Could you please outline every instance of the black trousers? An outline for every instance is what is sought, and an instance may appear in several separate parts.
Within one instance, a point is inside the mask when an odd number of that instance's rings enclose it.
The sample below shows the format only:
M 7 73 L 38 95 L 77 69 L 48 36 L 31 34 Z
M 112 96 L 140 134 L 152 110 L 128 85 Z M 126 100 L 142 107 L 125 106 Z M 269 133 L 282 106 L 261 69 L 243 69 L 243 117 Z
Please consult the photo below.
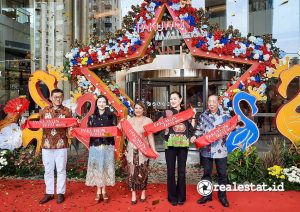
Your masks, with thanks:
M 213 164 L 213 160 L 215 160 L 216 167 L 218 176 L 218 184 L 221 185 L 225 185 L 226 187 L 227 181 L 227 157 L 223 158 L 217 158 L 215 159 L 201 156 L 201 164 L 202 164 L 204 169 L 204 173 L 202 179 L 203 180 L 207 180 L 211 182 L 212 182 L 212 174 Z M 226 191 L 220 191 L 219 189 L 218 194 L 218 196 L 219 198 L 226 197 Z M 210 196 L 212 195 L 211 193 Z
M 169 147 L 169 148 L 165 150 L 165 154 L 167 166 L 167 177 L 168 197 L 168 201 L 171 202 L 184 202 L 186 199 L 186 164 L 188 152 L 188 148 L 182 147 Z M 177 183 L 176 185 L 175 177 L 175 173 L 176 157 L 178 166 L 177 168 L 178 174 Z

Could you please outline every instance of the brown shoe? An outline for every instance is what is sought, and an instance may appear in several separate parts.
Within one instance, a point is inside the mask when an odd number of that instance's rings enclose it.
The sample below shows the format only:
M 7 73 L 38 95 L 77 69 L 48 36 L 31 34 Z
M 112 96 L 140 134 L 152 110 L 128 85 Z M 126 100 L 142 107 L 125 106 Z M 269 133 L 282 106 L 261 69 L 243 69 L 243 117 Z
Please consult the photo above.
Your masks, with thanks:
M 43 198 L 39 201 L 39 204 L 43 204 L 46 203 L 51 200 L 54 199 L 54 195 L 52 194 L 45 194 Z
M 104 193 L 102 194 L 103 198 L 103 200 L 106 204 L 107 203 L 109 199 L 106 193 Z
M 64 194 L 58 194 L 57 203 L 58 204 L 62 203 L 63 201 L 64 203 L 65 197 L 64 199 Z

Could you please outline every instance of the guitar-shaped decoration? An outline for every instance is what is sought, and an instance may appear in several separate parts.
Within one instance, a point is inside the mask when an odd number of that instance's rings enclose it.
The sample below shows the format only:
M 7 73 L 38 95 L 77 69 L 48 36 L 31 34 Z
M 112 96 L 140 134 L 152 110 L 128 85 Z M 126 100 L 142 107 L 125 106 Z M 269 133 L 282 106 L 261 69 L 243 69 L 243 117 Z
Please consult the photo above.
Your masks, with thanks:
M 290 101 L 279 108 L 276 115 L 276 125 L 280 133 L 289 139 L 296 147 L 298 151 L 300 151 L 300 115 L 297 111 L 298 106 L 299 108 L 300 102 L 300 90 L 298 92 Z M 296 78 L 296 77 L 300 77 L 300 65 L 294 65 L 294 66 L 282 72 L 279 77 L 280 81 L 278 88 L 279 93 L 282 97 L 287 98 L 287 89 L 292 80 Z
M 230 133 L 227 139 L 226 144 L 229 153 L 236 149 L 236 148 L 240 148 L 242 151 L 246 151 L 246 149 L 255 143 L 259 138 L 259 130 L 254 122 L 245 116 L 245 115 L 241 110 L 239 103 L 242 101 L 246 101 L 250 106 L 252 111 L 252 116 L 256 114 L 258 111 L 258 109 L 256 105 L 256 98 L 253 96 L 245 92 L 239 92 L 234 96 L 233 101 L 233 107 L 235 114 L 240 116 L 241 120 L 244 124 L 244 126 L 240 127 L 234 131 Z
M 28 86 L 30 94 L 35 103 L 42 108 L 43 108 L 50 105 L 51 104 L 43 95 L 40 89 L 40 85 L 42 81 L 47 87 L 50 93 L 53 89 L 57 88 L 57 79 L 55 76 L 41 70 L 34 72 L 29 79 Z M 26 147 L 34 140 L 38 141 L 37 142 L 36 153 L 37 155 L 40 151 L 42 142 L 42 137 L 43 133 L 42 129 L 31 129 L 27 128 L 23 130 L 22 131 L 22 142 L 24 147 Z M 29 119 L 27 120 L 37 120 L 39 119 L 39 115 L 40 114 L 36 113 L 27 118 Z

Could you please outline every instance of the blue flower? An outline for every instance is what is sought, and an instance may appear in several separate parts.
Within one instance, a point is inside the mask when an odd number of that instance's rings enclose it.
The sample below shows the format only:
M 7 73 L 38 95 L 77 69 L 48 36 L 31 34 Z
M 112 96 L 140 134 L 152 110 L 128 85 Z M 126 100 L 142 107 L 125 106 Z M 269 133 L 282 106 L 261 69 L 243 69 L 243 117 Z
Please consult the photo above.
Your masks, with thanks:
M 241 54 L 240 49 L 236 48 L 233 50 L 233 53 L 236 55 L 234 56 L 239 56 Z
M 225 37 L 226 38 L 222 37 L 224 38 L 221 38 L 220 43 L 225 45 L 226 44 L 229 42 L 229 39 Z
M 189 23 L 191 26 L 195 26 L 195 18 L 193 16 L 189 16 Z
M 202 25 L 201 28 L 203 29 L 207 29 L 209 27 L 206 25 Z
M 244 86 L 241 82 L 238 87 L 241 91 L 242 90 Z
M 259 60 L 263 61 L 264 60 L 263 55 L 260 55 L 259 58 Z
M 71 64 L 72 62 L 73 66 L 78 65 L 78 61 L 75 59 L 71 59 Z
M 93 64 L 94 63 L 91 57 L 88 57 L 87 65 Z
M 136 49 L 133 45 L 132 47 L 132 51 L 136 51 Z
M 201 40 L 197 43 L 196 48 L 200 48 L 205 42 L 202 40 Z
M 286 56 L 286 52 L 285 52 L 281 50 L 280 49 L 279 56 L 280 60 L 281 59 L 285 57 Z
M 180 10 L 180 4 L 172 4 L 171 7 L 173 10 Z
M 230 107 L 232 107 L 232 101 L 230 100 L 227 104 L 228 109 Z
M 208 47 L 208 50 L 211 51 L 214 47 L 214 39 L 213 38 L 209 38 L 207 43 Z
M 254 49 L 258 50 L 260 47 L 259 45 L 255 45 Z
M 261 80 L 260 76 L 258 75 L 256 75 L 255 78 L 255 82 L 259 83 Z
M 170 6 L 174 3 L 170 1 L 169 1 L 166 3 Z
M 257 45 L 262 46 L 263 44 L 263 39 L 259 37 L 255 39 L 254 43 Z
M 153 1 L 155 3 L 156 7 L 160 6 L 162 3 L 163 2 L 159 2 Z
M 141 40 L 138 40 L 133 44 L 138 45 L 142 45 L 142 44 Z
M 256 54 L 262 55 L 264 53 L 260 50 L 255 49 L 254 48 L 253 53 Z

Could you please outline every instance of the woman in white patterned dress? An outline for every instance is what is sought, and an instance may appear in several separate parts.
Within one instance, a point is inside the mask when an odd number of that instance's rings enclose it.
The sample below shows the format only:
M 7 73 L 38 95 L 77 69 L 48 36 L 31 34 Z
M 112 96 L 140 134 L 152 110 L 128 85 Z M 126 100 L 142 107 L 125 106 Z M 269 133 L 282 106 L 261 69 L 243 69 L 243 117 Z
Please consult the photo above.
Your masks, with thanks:
M 86 180 L 86 186 L 97 186 L 97 191 L 95 200 L 98 202 L 104 199 L 104 202 L 108 202 L 108 196 L 106 190 L 106 186 L 115 186 L 115 178 L 114 155 L 114 146 L 115 142 L 113 137 L 107 137 L 103 138 L 90 138 L 90 146 L 88 164 Z M 117 123 L 117 119 L 115 115 L 107 109 L 108 103 L 108 99 L 102 95 L 98 97 L 96 102 L 97 106 L 93 115 L 90 116 L 88 122 L 88 127 L 102 127 L 115 126 Z

